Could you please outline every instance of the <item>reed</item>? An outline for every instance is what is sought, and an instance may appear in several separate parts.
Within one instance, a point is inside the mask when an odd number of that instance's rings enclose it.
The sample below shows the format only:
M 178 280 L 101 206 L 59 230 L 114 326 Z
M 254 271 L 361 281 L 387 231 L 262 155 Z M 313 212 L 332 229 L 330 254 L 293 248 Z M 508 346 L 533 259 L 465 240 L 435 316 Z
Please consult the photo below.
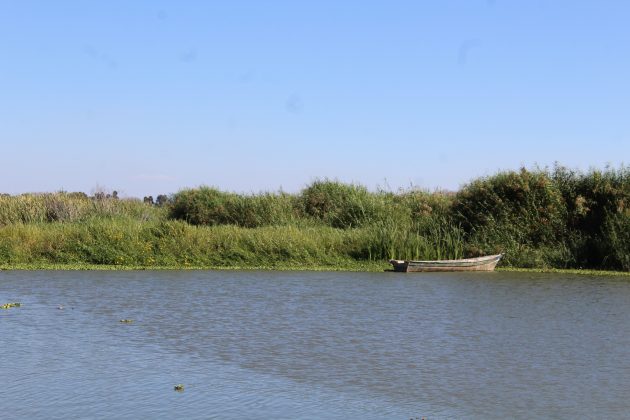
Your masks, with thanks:
M 134 219 L 120 218 L 116 219 L 93 219 L 78 223 L 19 223 L 0 227 L 0 264 L 30 264 L 43 263 L 74 264 L 78 263 L 111 265 L 156 267 L 163 266 L 226 266 L 277 266 L 285 264 L 296 266 L 347 266 L 356 261 L 354 257 L 362 245 L 362 232 L 355 230 L 343 230 L 322 226 L 318 227 L 298 228 L 291 226 L 272 226 L 253 229 L 231 225 L 211 226 L 194 226 L 182 221 L 140 222 Z
M 556 268 L 569 269 L 578 268 L 630 270 L 630 170 L 624 167 L 583 172 L 558 166 L 551 168 L 501 172 L 494 175 L 473 180 L 455 193 L 440 191 L 430 192 L 413 189 L 396 191 L 370 191 L 363 186 L 326 179 L 316 180 L 297 194 L 276 193 L 238 194 L 207 187 L 183 190 L 171 196 L 162 207 L 138 201 L 102 197 L 91 198 L 79 193 L 24 194 L 17 196 L 0 195 L 0 264 L 90 264 L 159 267 L 176 266 L 247 267 L 310 266 L 345 267 L 372 262 L 382 263 L 390 259 L 453 259 L 506 252 L 502 265 L 543 269 Z
M 137 199 L 89 198 L 85 194 L 60 192 L 56 193 L 24 194 L 18 196 L 0 195 L 0 226 L 16 223 L 77 222 L 92 218 L 132 217 L 138 220 L 155 220 L 163 218 L 166 210 L 160 207 L 147 205 Z
M 364 186 L 353 184 L 347 184 L 327 179 L 315 181 L 301 192 L 298 199 L 299 209 L 302 215 L 313 218 L 329 226 L 344 229 L 362 227 L 372 224 L 386 217 L 389 207 L 388 195 L 382 192 L 370 193 Z
M 233 225 L 252 228 L 256 227 L 293 224 L 297 223 L 299 217 L 296 207 L 297 197 L 281 192 L 277 193 L 245 194 L 241 195 L 222 191 L 215 188 L 205 186 L 195 189 L 184 189 L 173 196 L 169 208 L 169 216 L 174 219 L 186 221 L 194 225 Z

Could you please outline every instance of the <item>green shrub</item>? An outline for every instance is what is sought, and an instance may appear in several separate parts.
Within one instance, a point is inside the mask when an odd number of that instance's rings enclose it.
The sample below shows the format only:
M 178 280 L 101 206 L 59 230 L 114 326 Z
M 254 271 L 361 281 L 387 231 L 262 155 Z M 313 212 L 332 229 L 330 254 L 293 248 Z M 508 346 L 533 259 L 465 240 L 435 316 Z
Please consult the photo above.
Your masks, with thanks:
M 620 268 L 627 267 L 624 262 L 629 255 L 628 248 L 618 239 L 624 237 L 624 231 L 627 221 L 626 211 L 630 206 L 630 170 L 623 166 L 617 170 L 608 168 L 604 171 L 594 170 L 584 173 L 557 166 L 553 173 L 553 179 L 562 194 L 568 209 L 567 228 L 573 232 L 578 232 L 573 238 L 579 238 L 578 242 L 572 241 L 568 244 L 573 250 L 577 266 L 591 267 Z
M 104 198 L 99 200 L 88 198 L 85 194 L 58 192 L 59 193 L 25 194 L 17 196 L 0 195 L 0 226 L 16 223 L 73 222 L 81 221 L 95 217 L 109 218 L 114 217 L 130 217 L 141 220 L 159 219 L 164 217 L 164 210 L 147 206 L 136 199 L 124 199 Z
M 508 254 L 506 260 L 515 259 L 515 253 L 522 254 L 524 249 L 533 250 L 556 246 L 561 243 L 566 235 L 566 206 L 560 191 L 546 172 L 522 170 L 518 172 L 503 172 L 493 176 L 476 180 L 467 185 L 457 193 L 453 209 L 454 216 L 468 234 L 467 252 L 474 254 L 484 254 L 504 251 Z M 544 254 L 540 260 L 545 261 Z
M 303 213 L 318 220 L 330 226 L 342 229 L 365 226 L 380 218 L 387 211 L 383 201 L 383 194 L 372 194 L 363 186 L 338 182 L 325 179 L 315 181 L 300 193 L 300 202 Z
M 274 194 L 270 193 L 264 193 L 256 195 L 242 195 L 220 191 L 215 188 L 202 187 L 195 189 L 188 189 L 180 191 L 173 196 L 169 214 L 171 218 L 186 221 L 194 225 L 233 225 L 250 228 L 273 225 L 286 225 L 295 219 L 294 199 L 291 195 L 283 193 Z
M 602 257 L 602 260 L 595 266 L 604 268 L 619 269 L 626 271 L 630 271 L 630 209 L 622 212 L 617 212 L 606 217 L 600 234 L 596 237 L 594 247 Z
M 298 194 L 275 193 L 235 194 L 208 187 L 183 190 L 156 206 L 129 199 L 117 199 L 103 195 L 96 199 L 80 193 L 25 194 L 16 196 L 0 195 L 0 263 L 24 263 L 37 262 L 161 266 L 167 265 L 274 266 L 286 264 L 334 265 L 338 262 L 397 259 L 452 259 L 507 252 L 502 264 L 520 267 L 601 268 L 630 270 L 630 171 L 623 166 L 619 169 L 592 170 L 585 173 L 557 166 L 552 170 L 525 170 L 505 172 L 472 181 L 456 193 L 409 190 L 394 192 L 382 191 L 370 192 L 363 186 L 318 179 Z

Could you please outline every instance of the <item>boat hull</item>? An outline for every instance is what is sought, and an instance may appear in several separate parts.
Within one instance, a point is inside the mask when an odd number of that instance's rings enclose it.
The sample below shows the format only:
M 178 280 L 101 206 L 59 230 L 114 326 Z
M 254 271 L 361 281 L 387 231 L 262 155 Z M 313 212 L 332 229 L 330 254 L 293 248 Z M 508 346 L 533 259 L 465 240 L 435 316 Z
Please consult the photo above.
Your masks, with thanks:
M 395 272 L 442 272 L 465 271 L 493 271 L 503 255 L 503 254 L 494 255 L 475 258 L 452 260 L 420 261 L 398 260 L 390 260 Z

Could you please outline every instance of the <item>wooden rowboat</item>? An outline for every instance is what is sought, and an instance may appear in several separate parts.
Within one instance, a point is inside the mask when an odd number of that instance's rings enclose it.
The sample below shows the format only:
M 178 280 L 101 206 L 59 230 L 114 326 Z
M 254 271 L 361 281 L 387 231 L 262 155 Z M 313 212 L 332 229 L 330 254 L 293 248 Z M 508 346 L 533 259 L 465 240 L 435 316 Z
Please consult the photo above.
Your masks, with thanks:
M 451 260 L 419 261 L 399 260 L 391 260 L 389 261 L 393 266 L 395 272 L 426 272 L 449 271 L 493 271 L 498 262 L 502 258 L 503 254 L 494 255 L 474 258 Z

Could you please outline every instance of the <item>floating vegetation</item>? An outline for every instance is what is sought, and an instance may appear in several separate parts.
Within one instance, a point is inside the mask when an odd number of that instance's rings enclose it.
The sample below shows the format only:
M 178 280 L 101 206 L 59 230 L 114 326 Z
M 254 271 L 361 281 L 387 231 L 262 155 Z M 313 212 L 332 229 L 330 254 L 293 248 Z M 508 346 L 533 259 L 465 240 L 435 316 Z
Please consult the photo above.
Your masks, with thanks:
M 184 385 L 182 384 L 178 384 L 174 386 L 174 390 L 178 392 L 183 392 L 184 390 Z
M 120 323 L 124 323 L 128 324 L 133 323 L 133 320 L 131 319 L 120 319 L 119 321 Z
M 0 309 L 8 309 L 16 307 L 21 307 L 21 303 L 17 302 L 9 302 L 11 303 L 7 303 L 0 306 Z

